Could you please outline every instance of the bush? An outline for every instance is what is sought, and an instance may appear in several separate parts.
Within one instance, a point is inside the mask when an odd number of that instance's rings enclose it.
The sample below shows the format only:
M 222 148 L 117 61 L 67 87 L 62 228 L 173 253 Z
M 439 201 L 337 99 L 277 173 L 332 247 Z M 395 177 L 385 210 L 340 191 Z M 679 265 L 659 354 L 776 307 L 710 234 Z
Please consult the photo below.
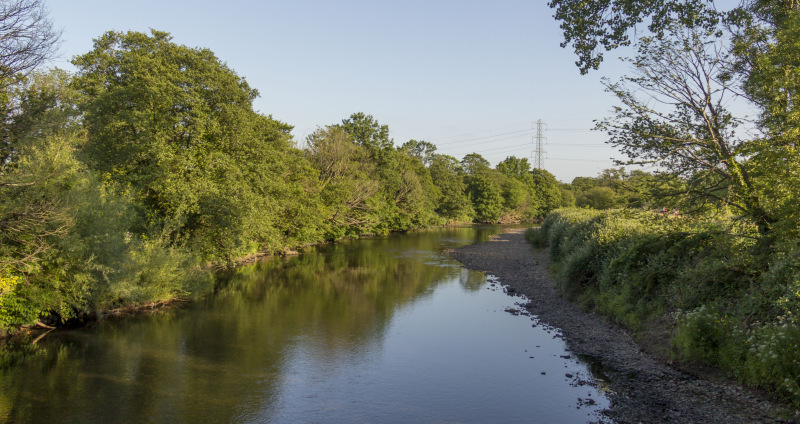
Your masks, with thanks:
M 766 388 L 800 404 L 800 284 L 800 243 L 796 240 L 777 241 L 759 234 L 755 226 L 739 220 L 703 220 L 675 219 L 651 213 L 625 210 L 599 211 L 561 209 L 550 213 L 538 231 L 529 231 L 528 239 L 535 245 L 549 244 L 558 286 L 565 296 L 602 313 L 635 331 L 647 331 L 646 324 L 652 319 L 673 323 L 672 351 L 679 359 L 712 365 L 729 372 L 747 384 Z
M 111 292 L 122 304 L 131 305 L 141 305 L 160 302 L 193 295 L 207 288 L 206 283 L 211 280 L 201 271 L 197 258 L 184 248 L 170 246 L 160 240 L 143 240 L 141 241 L 132 241 L 127 260 L 111 288 Z
M 532 245 L 537 248 L 541 248 L 546 247 L 546 243 L 545 234 L 540 228 L 529 228 L 525 231 L 524 235 L 527 241 Z

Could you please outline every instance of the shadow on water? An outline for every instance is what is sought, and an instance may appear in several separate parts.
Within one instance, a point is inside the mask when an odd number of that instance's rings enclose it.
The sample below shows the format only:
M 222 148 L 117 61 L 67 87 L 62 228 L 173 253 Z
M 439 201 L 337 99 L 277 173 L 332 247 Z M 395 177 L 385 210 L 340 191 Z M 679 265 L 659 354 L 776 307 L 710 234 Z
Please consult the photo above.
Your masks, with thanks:
M 106 319 L 84 328 L 54 332 L 35 345 L 24 343 L 0 349 L 0 422 L 408 422 L 412 421 L 525 422 L 534 414 L 551 422 L 573 422 L 602 408 L 601 395 L 570 384 L 580 374 L 585 381 L 593 379 L 585 365 L 565 357 L 563 343 L 551 329 L 539 331 L 526 318 L 506 313 L 515 301 L 487 282 L 485 275 L 464 269 L 441 251 L 484 240 L 501 231 L 499 227 L 453 227 L 384 237 L 368 238 L 315 247 L 294 258 L 273 258 L 220 275 L 215 293 L 203 300 L 152 315 Z M 556 403 L 565 407 L 542 412 Z M 588 391 L 579 397 L 569 390 Z

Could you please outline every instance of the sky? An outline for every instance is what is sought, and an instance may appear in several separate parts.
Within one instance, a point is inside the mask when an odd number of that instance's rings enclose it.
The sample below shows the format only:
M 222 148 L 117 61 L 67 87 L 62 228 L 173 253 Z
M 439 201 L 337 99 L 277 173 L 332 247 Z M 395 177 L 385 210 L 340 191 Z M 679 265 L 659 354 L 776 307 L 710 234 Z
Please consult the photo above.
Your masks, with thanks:
M 150 28 L 171 33 L 176 44 L 209 49 L 261 94 L 254 104 L 254 109 L 294 126 L 293 135 L 299 146 L 318 127 L 339 123 L 357 111 L 373 116 L 380 124 L 386 124 L 397 147 L 411 139 L 432 142 L 440 152 L 460 159 L 467 154 L 477 152 L 494 165 L 511 155 L 534 162 L 536 121 L 543 121 L 543 167 L 561 181 L 570 183 L 575 176 L 596 176 L 601 170 L 615 166 L 610 158 L 624 159 L 594 127 L 593 120 L 610 116 L 615 99 L 603 89 L 601 76 L 616 81 L 628 68 L 615 58 L 625 52 L 611 52 L 599 71 L 580 76 L 572 49 L 559 47 L 563 35 L 544 0 L 467 0 L 343 1 L 301 0 L 283 1 L 209 0 L 46 0 L 53 26 L 62 30 L 61 56 L 51 65 L 74 71 L 69 59 L 91 51 L 93 40 L 109 30 L 149 32 Z

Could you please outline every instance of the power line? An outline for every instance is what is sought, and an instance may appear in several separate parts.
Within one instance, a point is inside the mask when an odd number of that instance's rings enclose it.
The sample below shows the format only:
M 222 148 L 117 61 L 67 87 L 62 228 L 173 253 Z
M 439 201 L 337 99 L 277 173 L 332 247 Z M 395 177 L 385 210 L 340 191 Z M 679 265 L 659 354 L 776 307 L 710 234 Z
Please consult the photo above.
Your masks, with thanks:
M 491 149 L 483 149 L 483 151 L 495 151 L 499 150 L 508 151 L 513 151 L 518 150 L 523 147 L 526 147 L 530 144 L 527 143 L 513 146 L 507 146 Z
M 519 123 L 489 128 L 483 130 L 463 132 L 461 133 L 445 136 L 435 136 L 431 138 L 438 140 L 442 140 L 442 142 L 452 142 L 450 140 L 458 140 L 466 138 L 475 137 L 481 134 L 492 133 L 498 131 L 512 129 L 510 128 L 528 127 L 530 123 Z
M 613 159 L 603 160 L 580 159 L 573 158 L 547 158 L 550 160 L 568 161 L 581 162 L 588 162 L 607 163 L 613 161 Z
M 454 144 L 472 141 L 504 136 L 506 135 L 523 133 L 533 131 L 530 129 L 524 129 L 526 130 L 515 131 L 498 134 L 486 136 L 460 140 L 441 143 L 437 143 L 433 142 L 432 143 L 438 146 L 441 145 L 445 145 Z
M 552 144 L 550 145 L 554 147 L 569 146 L 594 147 L 599 147 L 610 148 L 610 146 L 606 144 L 586 143 L 558 143 L 556 144 Z
M 509 137 L 501 138 L 487 141 L 480 142 L 460 145 L 456 146 L 447 146 L 446 149 L 454 149 L 458 150 L 471 147 L 493 143 L 500 141 L 515 139 L 519 138 L 519 136 L 513 136 Z M 439 146 L 437 144 L 437 149 Z M 525 144 L 528 145 L 530 144 Z

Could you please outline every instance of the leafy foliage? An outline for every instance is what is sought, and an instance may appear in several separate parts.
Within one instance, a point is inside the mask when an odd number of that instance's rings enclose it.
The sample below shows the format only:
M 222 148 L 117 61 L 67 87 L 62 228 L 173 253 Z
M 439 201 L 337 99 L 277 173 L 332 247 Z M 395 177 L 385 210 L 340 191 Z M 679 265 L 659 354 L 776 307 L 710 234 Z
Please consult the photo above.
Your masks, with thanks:
M 54 323 L 102 309 L 154 303 L 200 294 L 210 289 L 203 268 L 234 265 L 238 259 L 259 251 L 277 252 L 320 241 L 414 229 L 455 222 L 532 219 L 543 207 L 560 201 L 560 191 L 552 175 L 530 171 L 526 160 L 508 159 L 499 172 L 477 153 L 459 160 L 437 153 L 434 144 L 412 140 L 395 149 L 387 128 L 369 115 L 356 112 L 339 124 L 322 127 L 307 138 L 305 150 L 294 147 L 290 126 L 254 111 L 251 106 L 258 93 L 208 50 L 177 45 L 169 34 L 153 30 L 150 34 L 107 32 L 95 41 L 93 50 L 74 59 L 77 76 L 60 70 L 16 76 L 5 87 L 3 139 L 0 149 L 0 281 L 0 330 L 43 320 Z
M 481 222 L 497 222 L 502 215 L 504 201 L 499 183 L 489 169 L 476 172 L 470 179 L 468 187 L 468 191 L 475 213 L 475 219 Z
M 562 22 L 560 26 L 564 34 L 563 48 L 571 43 L 578 58 L 576 64 L 584 75 L 591 69 L 597 69 L 604 58 L 601 48 L 606 51 L 631 44 L 630 32 L 649 18 L 648 30 L 660 36 L 672 23 L 676 22 L 688 27 L 712 28 L 722 18 L 705 0 L 668 0 L 664 1 L 646 0 L 552 0 L 547 4 L 555 10 L 554 17 Z
M 764 252 L 757 227 L 733 220 L 713 222 L 666 217 L 654 213 L 625 210 L 602 211 L 561 209 L 549 214 L 540 230 L 528 237 L 540 245 L 546 240 L 556 265 L 558 286 L 569 297 L 610 317 L 636 331 L 645 330 L 651 322 L 671 322 L 673 338 L 671 348 L 677 358 L 715 364 L 749 384 L 768 388 L 796 402 L 800 383 L 800 362 L 794 354 L 800 341 L 798 280 L 797 243 L 791 242 Z
M 354 142 L 348 133 L 339 127 L 331 126 L 319 129 L 307 137 L 307 146 L 306 154 L 313 167 L 318 171 L 321 188 L 321 199 L 326 208 L 325 217 L 327 228 L 326 239 L 335 239 L 371 232 L 378 224 L 376 212 L 380 185 L 376 179 L 376 168 L 366 148 Z
M 630 61 L 634 74 L 606 87 L 621 100 L 615 116 L 599 125 L 609 133 L 611 142 L 631 158 L 629 164 L 654 164 L 657 174 L 621 180 L 637 189 L 626 195 L 628 205 L 678 205 L 694 219 L 677 219 L 646 212 L 558 211 L 547 217 L 535 242 L 548 241 L 559 271 L 559 281 L 566 294 L 636 330 L 647 326 L 651 320 L 672 323 L 672 350 L 677 359 L 715 364 L 748 384 L 768 388 L 796 404 L 800 398 L 800 325 L 797 320 L 798 290 L 797 238 L 800 226 L 797 208 L 800 186 L 797 145 L 800 116 L 797 106 L 800 57 L 800 9 L 795 1 L 749 0 L 725 14 L 714 10 L 712 1 L 588 1 L 555 0 L 550 3 L 565 32 L 565 43 L 574 43 L 581 73 L 598 66 L 603 55 L 596 48 L 612 49 L 631 42 L 628 31 L 649 18 L 649 31 L 637 39 L 638 56 Z M 754 122 L 725 109 L 735 100 L 748 100 L 760 113 Z M 583 194 L 598 187 L 616 188 L 600 179 L 573 181 L 572 187 Z
M 434 211 L 441 216 L 451 221 L 471 221 L 474 212 L 469 198 L 466 191 L 466 186 L 462 173 L 461 165 L 457 159 L 451 156 L 443 155 L 435 155 L 432 160 L 429 170 L 430 176 L 437 191 L 434 196 L 436 206 Z
M 83 95 L 82 106 L 89 139 L 85 150 L 90 166 L 118 187 L 131 191 L 142 211 L 140 233 L 159 231 L 174 241 L 185 241 L 207 257 L 227 260 L 263 249 L 275 249 L 288 241 L 301 242 L 317 239 L 313 224 L 318 215 L 312 201 L 308 210 L 292 200 L 314 188 L 314 176 L 299 152 L 292 148 L 289 133 L 291 127 L 252 111 L 252 101 L 258 93 L 207 50 L 175 45 L 167 33 L 153 31 L 150 36 L 135 32 L 123 33 L 109 32 L 95 41 L 94 50 L 73 60 L 80 72 L 74 83 Z
M 376 153 L 393 147 L 393 142 L 389 137 L 389 130 L 387 125 L 380 125 L 371 115 L 367 115 L 362 112 L 353 113 L 349 118 L 342 120 L 341 128 L 352 137 L 354 142 L 366 148 L 371 152 Z

